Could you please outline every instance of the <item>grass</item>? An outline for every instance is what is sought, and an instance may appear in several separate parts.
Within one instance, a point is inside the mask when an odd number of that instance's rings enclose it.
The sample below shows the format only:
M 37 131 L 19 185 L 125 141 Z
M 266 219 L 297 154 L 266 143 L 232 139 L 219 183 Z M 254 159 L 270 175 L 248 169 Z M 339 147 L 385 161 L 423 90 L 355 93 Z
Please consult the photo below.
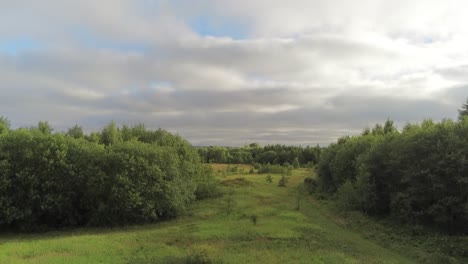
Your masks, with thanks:
M 0 263 L 174 263 L 412 263 L 416 263 L 415 258 L 387 245 L 381 245 L 355 228 L 348 228 L 341 218 L 305 194 L 300 201 L 300 210 L 296 210 L 297 204 L 297 187 L 311 171 L 304 169 L 294 170 L 285 187 L 278 187 L 279 175 L 272 174 L 274 183 L 267 183 L 264 174 L 249 174 L 247 169 L 244 174 L 224 175 L 221 180 L 230 184 L 221 185 L 226 194 L 222 197 L 197 202 L 189 213 L 177 219 L 159 224 L 110 229 L 78 229 L 70 231 L 51 232 L 43 234 L 0 234 Z

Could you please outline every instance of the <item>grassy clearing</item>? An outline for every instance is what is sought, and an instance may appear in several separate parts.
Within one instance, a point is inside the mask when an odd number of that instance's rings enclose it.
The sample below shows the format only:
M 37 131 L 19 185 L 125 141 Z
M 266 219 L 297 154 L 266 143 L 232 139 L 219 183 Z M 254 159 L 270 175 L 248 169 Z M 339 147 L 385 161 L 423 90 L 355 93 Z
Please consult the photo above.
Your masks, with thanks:
M 374 242 L 363 235 L 346 227 L 341 219 L 311 200 L 310 196 L 304 195 L 300 196 L 300 210 L 295 210 L 297 203 L 297 186 L 301 184 L 304 178 L 313 172 L 303 169 L 293 171 L 286 187 L 277 187 L 280 176 L 273 174 L 273 183 L 267 183 L 263 174 L 248 174 L 247 168 L 245 174 L 223 175 L 221 181 L 232 183 L 221 186 L 226 193 L 223 197 L 197 202 L 190 213 L 178 219 L 158 224 L 114 229 L 82 229 L 31 235 L 0 235 L 0 263 L 189 263 L 200 263 L 204 260 L 209 260 L 213 263 L 417 263 L 408 258 Z

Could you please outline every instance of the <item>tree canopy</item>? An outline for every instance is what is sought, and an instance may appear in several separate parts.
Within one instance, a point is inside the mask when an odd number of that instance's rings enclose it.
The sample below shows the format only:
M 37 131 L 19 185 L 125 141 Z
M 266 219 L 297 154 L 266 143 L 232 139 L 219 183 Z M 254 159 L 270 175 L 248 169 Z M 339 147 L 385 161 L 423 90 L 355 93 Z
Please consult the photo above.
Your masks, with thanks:
M 84 136 L 81 127 L 75 126 L 66 133 L 53 133 L 47 122 L 40 122 L 37 128 L 10 130 L 6 133 L 0 133 L 0 227 L 29 229 L 45 226 L 50 227 L 147 223 L 178 216 L 196 197 L 207 197 L 207 183 L 213 180 L 210 171 L 201 162 L 196 150 L 185 140 L 164 130 L 147 130 L 140 126 L 127 127 L 126 135 L 113 121 L 100 132 Z M 8 128 L 8 123 L 2 117 L 0 124 Z
M 401 131 L 385 128 L 389 126 L 376 125 L 375 133 L 364 133 L 360 136 L 348 137 L 332 144 L 323 151 L 318 167 L 318 189 L 325 194 L 333 194 L 345 208 L 359 210 L 372 215 L 389 216 L 408 223 L 432 226 L 451 233 L 468 233 L 468 118 L 455 122 L 448 119 L 438 123 L 428 119 L 420 124 L 409 124 Z

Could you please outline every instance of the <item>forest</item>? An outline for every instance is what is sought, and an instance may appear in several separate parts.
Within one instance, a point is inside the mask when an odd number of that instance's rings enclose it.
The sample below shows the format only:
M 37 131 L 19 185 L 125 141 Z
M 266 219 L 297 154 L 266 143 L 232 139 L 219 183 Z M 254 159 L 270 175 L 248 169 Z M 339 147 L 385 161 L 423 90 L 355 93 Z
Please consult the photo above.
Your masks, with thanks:
M 206 196 L 207 187 L 213 180 L 210 170 L 201 161 L 197 153 L 186 140 L 163 130 L 148 130 L 142 125 L 117 127 L 113 121 L 100 131 L 85 135 L 79 126 L 72 127 L 65 133 L 52 133 L 52 129 L 47 122 L 41 122 L 35 127 L 10 130 L 7 118 L 1 118 L 0 130 L 0 226 L 4 228 L 18 228 L 23 230 L 36 229 L 47 227 L 120 225 L 124 224 L 149 223 L 178 216 L 197 197 Z
M 344 209 L 361 211 L 370 215 L 391 218 L 405 223 L 428 226 L 447 233 L 468 233 L 468 103 L 459 112 L 459 121 L 445 120 L 438 122 L 426 120 L 419 124 L 406 124 L 401 131 L 396 129 L 391 120 L 387 120 L 384 125 L 378 124 L 372 129 L 365 129 L 360 136 L 343 137 L 323 150 L 317 169 L 319 178 L 308 180 L 309 191 L 321 193 L 324 197 L 335 197 Z
M 313 147 L 309 146 L 304 147 L 300 146 L 274 145 L 267 145 L 263 147 L 256 143 L 252 143 L 243 147 L 227 147 L 219 146 L 197 147 L 198 152 L 203 162 L 208 163 L 246 164 L 252 164 L 256 163 L 261 164 L 273 164 L 278 165 L 298 163 L 304 166 L 312 166 L 318 163 L 321 149 L 318 145 Z

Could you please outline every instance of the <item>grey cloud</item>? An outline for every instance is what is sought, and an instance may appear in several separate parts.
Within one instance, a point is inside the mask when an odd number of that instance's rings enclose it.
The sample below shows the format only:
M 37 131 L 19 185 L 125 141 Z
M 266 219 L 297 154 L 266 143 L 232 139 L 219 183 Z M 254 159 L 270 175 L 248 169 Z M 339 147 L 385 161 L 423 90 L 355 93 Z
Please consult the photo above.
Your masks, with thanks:
M 468 83 L 468 65 L 462 65 L 460 66 L 453 67 L 447 68 L 437 69 L 437 71 L 436 72 L 440 74 L 446 78 L 452 80 L 466 83 L 467 81 Z
M 190 103 L 197 102 L 191 106 L 185 105 L 186 100 L 172 100 L 167 106 L 180 112 L 173 114 L 168 110 L 167 115 L 162 111 L 155 115 L 149 115 L 142 111 L 123 110 L 123 105 L 115 108 L 120 111 L 116 114 L 104 115 L 94 114 L 82 119 L 82 123 L 95 129 L 100 120 L 115 120 L 120 123 L 132 124 L 142 122 L 153 128 L 163 127 L 187 137 L 195 144 L 210 145 L 220 142 L 224 145 L 242 145 L 249 142 L 272 143 L 282 143 L 282 141 L 293 144 L 313 145 L 318 143 L 324 145 L 341 136 L 360 133 L 365 126 L 372 126 L 376 123 L 382 123 L 388 118 L 394 120 L 400 128 L 407 122 L 419 122 L 425 118 L 432 118 L 439 120 L 445 117 L 456 117 L 456 110 L 453 105 L 448 105 L 436 100 L 420 100 L 396 97 L 344 95 L 328 98 L 328 104 L 322 105 L 307 104 L 298 109 L 273 113 L 262 113 L 243 110 L 249 105 L 256 106 L 288 102 L 286 97 L 281 100 L 278 95 L 265 93 L 261 95 L 257 95 L 247 104 L 241 91 L 226 93 L 216 93 L 216 99 L 222 102 L 226 101 L 242 105 L 233 111 L 222 111 L 222 105 L 210 104 L 212 98 L 203 96 L 202 92 L 198 98 L 193 98 Z M 152 106 L 154 110 L 161 109 L 161 105 L 154 103 L 147 106 Z M 179 98 L 190 98 L 190 94 L 184 95 L 178 94 Z M 105 104 L 96 104 L 108 109 Z M 148 108 L 147 112 L 154 111 Z M 131 103 L 126 106 L 136 105 Z
M 422 25 L 413 17 L 422 1 L 402 5 L 381 1 L 365 1 L 358 4 L 339 1 L 296 1 L 292 2 L 228 0 L 218 1 L 151 1 L 42 1 L 38 3 L 27 1 L 0 1 L 0 42 L 25 36 L 41 42 L 40 47 L 22 50 L 16 56 L 0 51 L 0 115 L 7 115 L 16 127 L 33 125 L 39 120 L 49 120 L 57 130 L 64 130 L 76 123 L 83 124 L 88 131 L 99 129 L 110 120 L 131 124 L 142 122 L 153 128 L 162 127 L 181 134 L 195 144 L 243 145 L 248 142 L 298 144 L 326 144 L 343 135 L 359 133 L 363 127 L 392 118 L 401 126 L 407 121 L 416 122 L 428 117 L 439 120 L 445 117 L 455 118 L 457 109 L 467 95 L 467 77 L 466 32 L 449 27 L 461 12 L 432 1 L 425 6 L 428 15 L 421 17 Z M 199 36 L 190 24 L 191 19 L 204 15 L 244 22 L 246 39 Z M 451 31 L 444 35 L 440 27 L 428 28 L 425 24 L 446 26 Z M 443 11 L 454 15 L 441 22 L 438 14 Z M 80 29 L 87 33 L 80 37 Z M 138 47 L 127 49 L 125 45 Z

